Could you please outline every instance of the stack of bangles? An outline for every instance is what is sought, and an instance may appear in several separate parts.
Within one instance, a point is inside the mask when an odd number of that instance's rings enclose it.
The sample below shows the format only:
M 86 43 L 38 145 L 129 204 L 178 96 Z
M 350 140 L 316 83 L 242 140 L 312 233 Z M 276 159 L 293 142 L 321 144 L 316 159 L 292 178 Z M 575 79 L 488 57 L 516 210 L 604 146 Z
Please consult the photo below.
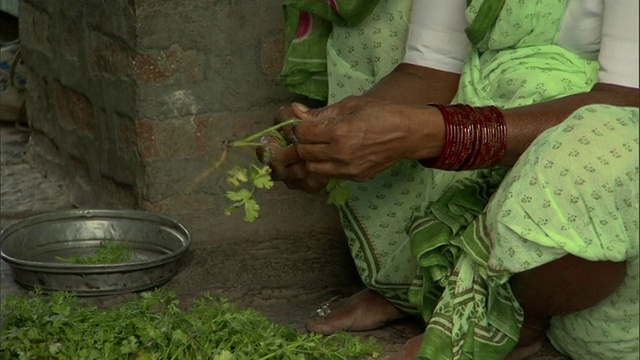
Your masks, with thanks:
M 444 105 L 438 104 L 430 104 L 438 109 L 444 118 L 445 126 L 445 141 L 444 148 L 440 156 L 434 159 L 425 159 L 419 160 L 420 164 L 429 168 L 460 171 L 493 167 L 500 163 L 505 152 L 507 131 L 504 116 L 500 110 L 494 106 L 474 107 L 463 104 Z

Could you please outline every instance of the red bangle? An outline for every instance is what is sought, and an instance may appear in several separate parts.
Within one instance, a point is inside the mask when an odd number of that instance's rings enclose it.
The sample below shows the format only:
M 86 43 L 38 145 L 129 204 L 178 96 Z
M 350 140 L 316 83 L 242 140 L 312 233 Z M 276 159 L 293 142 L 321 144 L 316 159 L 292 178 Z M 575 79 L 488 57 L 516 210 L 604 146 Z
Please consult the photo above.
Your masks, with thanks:
M 424 167 L 436 168 L 446 170 L 468 170 L 493 167 L 499 164 L 506 150 L 506 138 L 507 132 L 505 120 L 501 111 L 496 106 L 474 107 L 463 104 L 446 105 L 438 104 L 430 104 L 441 112 L 445 122 L 445 142 L 443 150 L 440 156 L 434 159 L 424 159 L 419 161 Z

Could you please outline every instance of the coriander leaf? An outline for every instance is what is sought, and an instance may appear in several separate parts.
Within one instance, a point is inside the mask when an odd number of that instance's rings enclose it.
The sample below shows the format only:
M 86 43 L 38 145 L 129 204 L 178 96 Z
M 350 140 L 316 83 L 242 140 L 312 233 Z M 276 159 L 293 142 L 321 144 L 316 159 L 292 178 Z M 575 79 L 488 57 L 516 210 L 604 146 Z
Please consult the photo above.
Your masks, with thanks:
M 226 196 L 229 199 L 233 201 L 239 202 L 243 202 L 248 200 L 252 197 L 252 193 L 250 190 L 246 189 L 238 189 L 240 190 L 232 191 L 227 191 Z
M 132 249 L 121 242 L 115 241 L 108 241 L 100 244 L 100 246 L 94 255 L 82 256 L 84 255 L 75 255 L 67 258 L 56 256 L 56 260 L 60 262 L 72 264 L 110 264 L 127 262 L 135 260 L 134 253 Z
M 182 330 L 178 329 L 172 333 L 172 338 L 179 341 L 183 343 L 188 343 L 189 340 L 188 337 Z
M 259 213 L 260 207 L 256 201 L 252 199 L 248 199 L 250 200 L 245 201 L 244 205 L 245 215 L 245 221 L 249 222 L 253 222 L 255 220 L 259 217 Z
M 336 205 L 343 205 L 349 200 L 351 192 L 351 187 L 347 184 L 342 181 L 334 179 L 330 179 L 328 183 L 326 188 L 329 193 L 328 203 Z
M 249 179 L 247 170 L 246 169 L 239 166 L 236 166 L 227 172 L 227 182 L 234 186 L 234 187 L 238 187 L 241 183 L 246 183 Z
M 220 353 L 214 356 L 212 360 L 232 360 L 235 358 L 232 353 L 226 350 L 225 350 Z
M 20 294 L 10 295 L 0 301 L 0 310 L 4 323 L 0 328 L 1 358 L 6 359 L 135 359 L 139 360 L 162 359 L 188 360 L 195 359 L 235 360 L 254 359 L 287 359 L 328 360 L 361 359 L 369 356 L 378 357 L 380 347 L 373 340 L 366 341 L 352 335 L 341 332 L 328 336 L 298 332 L 292 328 L 270 322 L 266 316 L 250 309 L 241 310 L 224 298 L 217 298 L 207 293 L 196 299 L 188 309 L 181 310 L 175 293 L 159 289 L 138 294 L 132 299 L 107 308 L 99 308 L 85 301 L 81 302 L 74 294 L 56 291 L 48 296 L 36 291 L 26 297 Z M 45 320 L 55 315 L 53 308 L 73 308 L 65 322 L 55 323 Z
M 255 166 L 257 165 L 252 165 L 251 170 L 251 178 L 252 182 L 256 188 L 264 189 L 268 189 L 273 187 L 274 183 L 270 175 L 271 169 L 266 165 L 261 167 Z

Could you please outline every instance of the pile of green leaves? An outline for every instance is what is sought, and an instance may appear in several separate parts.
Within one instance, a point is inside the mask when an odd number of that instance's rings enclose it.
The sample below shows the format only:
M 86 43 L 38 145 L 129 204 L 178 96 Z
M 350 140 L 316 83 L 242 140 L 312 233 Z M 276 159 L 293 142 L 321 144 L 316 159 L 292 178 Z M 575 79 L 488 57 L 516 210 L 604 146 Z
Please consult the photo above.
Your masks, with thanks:
M 100 246 L 94 255 L 75 255 L 68 258 L 60 257 L 55 257 L 58 261 L 71 264 L 112 264 L 128 262 L 134 260 L 134 255 L 133 250 L 121 242 L 113 241 L 100 243 Z
M 179 301 L 173 293 L 163 290 L 158 290 L 151 292 L 146 292 L 122 304 L 103 309 L 82 301 L 70 293 L 56 292 L 48 296 L 35 292 L 28 297 L 15 295 L 2 301 L 3 324 L 0 330 L 0 359 L 97 359 L 101 360 L 120 359 L 150 360 L 155 359 L 200 359 L 223 360 L 246 359 L 354 359 L 368 357 L 377 357 L 379 347 L 372 339 L 367 342 L 346 333 L 338 333 L 327 337 L 317 334 L 302 334 L 292 328 L 271 322 L 263 315 L 251 309 L 241 310 L 227 300 L 206 294 L 196 300 L 189 310 L 182 310 Z

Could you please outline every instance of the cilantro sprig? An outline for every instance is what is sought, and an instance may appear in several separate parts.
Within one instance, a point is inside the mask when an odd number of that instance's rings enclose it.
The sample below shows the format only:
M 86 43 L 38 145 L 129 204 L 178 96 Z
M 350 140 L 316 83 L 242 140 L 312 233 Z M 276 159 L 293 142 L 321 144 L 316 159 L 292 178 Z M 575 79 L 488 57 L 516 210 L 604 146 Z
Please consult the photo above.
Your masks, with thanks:
M 256 189 L 270 189 L 274 184 L 270 174 L 270 168 L 267 166 L 258 166 L 252 163 L 248 170 L 239 166 L 233 167 L 227 174 L 227 182 L 234 188 L 226 192 L 226 197 L 234 203 L 225 210 L 225 215 L 230 215 L 237 210 L 244 209 L 244 218 L 246 222 L 251 222 L 257 219 L 259 215 L 260 206 L 253 196 Z
M 102 242 L 94 255 L 75 255 L 68 258 L 57 256 L 56 259 L 60 262 L 72 264 L 111 264 L 129 262 L 134 260 L 134 253 L 132 249 L 120 242 L 114 241 Z
M 343 205 L 349 200 L 351 192 L 351 188 L 349 184 L 343 181 L 335 179 L 330 179 L 326 187 L 326 189 L 329 193 L 328 203 L 336 205 Z
M 225 209 L 225 215 L 230 215 L 239 210 L 244 211 L 244 221 L 253 222 L 260 216 L 260 206 L 254 197 L 257 190 L 273 188 L 274 183 L 271 177 L 271 170 L 268 165 L 262 164 L 252 160 L 248 165 L 236 165 L 226 172 L 226 183 L 232 187 L 226 192 L 225 197 L 233 203 Z M 302 121 L 298 119 L 291 119 L 239 140 L 223 142 L 223 150 L 220 157 L 213 167 L 202 173 L 195 181 L 192 187 L 197 185 L 226 163 L 229 150 L 239 148 L 254 148 L 264 145 L 256 140 L 266 136 L 275 137 L 283 148 L 290 145 L 279 130 L 284 127 Z M 331 179 L 326 187 L 329 193 L 328 204 L 343 205 L 349 198 L 351 189 L 349 185 L 337 179 Z
M 181 304 L 174 293 L 161 289 L 150 292 L 143 292 L 125 303 L 102 309 L 67 292 L 55 292 L 48 296 L 36 292 L 27 297 L 15 294 L 6 298 L 0 303 L 3 324 L 0 330 L 0 359 L 124 359 L 150 360 L 157 359 L 191 360 L 196 359 L 231 360 L 260 359 L 354 359 L 379 356 L 380 346 L 373 340 L 365 340 L 347 333 L 339 333 L 326 337 L 319 334 L 302 334 L 291 327 L 271 322 L 263 314 L 251 309 L 242 310 L 227 300 L 206 294 L 196 300 L 190 309 Z

